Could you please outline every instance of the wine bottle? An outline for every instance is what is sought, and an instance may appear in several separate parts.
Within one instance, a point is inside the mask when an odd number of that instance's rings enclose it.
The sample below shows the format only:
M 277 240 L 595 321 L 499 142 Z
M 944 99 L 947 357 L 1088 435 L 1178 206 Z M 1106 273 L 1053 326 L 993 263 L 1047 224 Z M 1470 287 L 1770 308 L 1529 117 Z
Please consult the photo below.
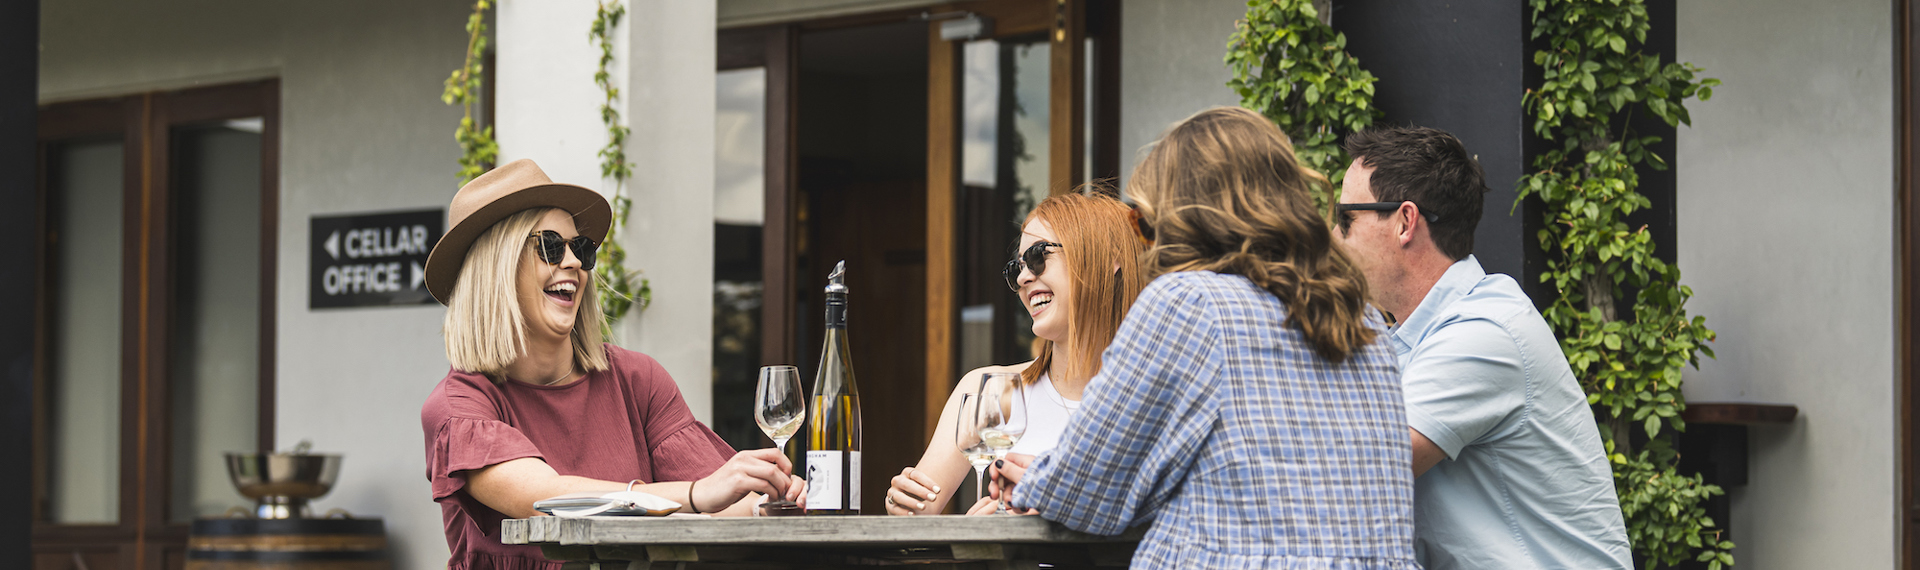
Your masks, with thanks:
M 844 284 L 845 264 L 843 259 L 831 272 L 826 290 L 826 319 L 824 345 L 812 393 L 806 462 L 807 496 L 807 513 L 818 515 L 859 515 L 861 508 L 861 416 L 858 393 L 848 347 L 846 314 L 848 289 Z

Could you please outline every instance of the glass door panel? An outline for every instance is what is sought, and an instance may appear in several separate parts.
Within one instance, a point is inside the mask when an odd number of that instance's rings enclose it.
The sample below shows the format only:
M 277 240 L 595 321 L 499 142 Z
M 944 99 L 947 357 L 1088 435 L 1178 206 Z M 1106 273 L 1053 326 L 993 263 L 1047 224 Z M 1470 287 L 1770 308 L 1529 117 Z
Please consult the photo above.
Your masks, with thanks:
M 766 158 L 767 71 L 763 66 L 717 72 L 716 89 L 714 224 L 713 370 L 713 430 L 738 450 L 768 447 L 751 414 L 763 336 L 761 321 L 764 288 L 762 255 L 766 192 Z
M 47 156 L 48 217 L 49 329 L 47 462 L 42 473 L 47 489 L 41 512 L 54 524 L 112 524 L 119 521 L 120 489 L 122 266 L 123 237 L 122 226 L 124 143 L 117 140 L 104 142 L 76 142 L 49 145 Z
M 174 259 L 169 383 L 171 476 L 169 520 L 182 523 L 201 516 L 218 516 L 231 507 L 251 504 L 230 484 L 223 453 L 258 448 L 260 324 L 261 121 L 256 118 L 174 129 L 171 147 Z
M 1046 35 L 1022 37 L 972 41 L 961 45 L 960 158 L 962 186 L 959 191 L 959 241 L 961 245 L 958 371 L 964 371 L 986 365 L 1019 363 L 1032 359 L 1031 319 L 1000 274 L 1019 239 L 1022 222 L 1034 206 L 1049 195 L 1049 109 L 1051 57 Z

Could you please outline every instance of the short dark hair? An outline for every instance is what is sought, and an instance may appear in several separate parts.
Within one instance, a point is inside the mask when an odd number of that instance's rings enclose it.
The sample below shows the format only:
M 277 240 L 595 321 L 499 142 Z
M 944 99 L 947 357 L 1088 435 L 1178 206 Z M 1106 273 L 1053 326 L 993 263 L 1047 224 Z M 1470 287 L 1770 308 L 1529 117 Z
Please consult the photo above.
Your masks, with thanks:
M 1432 238 L 1442 253 L 1457 261 L 1472 254 L 1475 229 L 1482 214 L 1487 187 L 1483 170 L 1461 141 L 1445 131 L 1422 127 L 1392 127 L 1367 130 L 1349 135 L 1343 145 L 1349 154 L 1371 169 L 1370 186 L 1377 202 L 1413 201 L 1423 213 L 1437 214 L 1439 221 L 1429 225 Z

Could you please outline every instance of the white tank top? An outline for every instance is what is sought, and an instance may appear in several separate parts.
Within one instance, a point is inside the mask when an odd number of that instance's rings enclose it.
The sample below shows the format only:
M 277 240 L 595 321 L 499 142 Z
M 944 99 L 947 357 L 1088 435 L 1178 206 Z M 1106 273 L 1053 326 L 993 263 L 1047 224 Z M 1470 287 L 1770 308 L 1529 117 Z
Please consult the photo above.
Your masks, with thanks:
M 1069 419 L 1079 408 L 1081 401 L 1067 399 L 1054 388 L 1048 375 L 1044 374 L 1026 390 L 1026 408 L 1028 423 L 1026 431 L 1010 452 L 1037 456 L 1052 449 L 1063 436 Z

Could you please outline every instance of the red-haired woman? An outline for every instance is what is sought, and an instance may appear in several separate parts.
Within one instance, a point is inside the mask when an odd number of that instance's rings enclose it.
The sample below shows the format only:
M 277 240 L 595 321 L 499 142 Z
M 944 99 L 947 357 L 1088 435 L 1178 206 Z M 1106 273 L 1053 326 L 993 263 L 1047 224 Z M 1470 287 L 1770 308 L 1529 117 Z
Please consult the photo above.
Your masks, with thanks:
M 1012 452 L 1033 455 L 1049 450 L 1064 431 L 1067 418 L 1078 408 L 1085 384 L 1100 370 L 1100 358 L 1145 282 L 1137 258 L 1144 248 L 1130 231 L 1128 206 L 1110 196 L 1073 193 L 1046 198 L 1027 217 L 1014 261 L 1007 266 L 1007 281 L 1033 319 L 1032 331 L 1043 343 L 1037 359 L 1018 365 L 981 367 L 961 377 L 969 380 L 991 372 L 1018 372 L 1027 388 L 1028 429 Z M 919 463 L 894 477 L 887 495 L 887 512 L 893 515 L 940 514 L 971 467 L 955 444 L 955 421 L 962 396 L 980 389 L 979 382 L 961 381 L 948 400 L 934 436 Z M 969 515 L 994 511 L 991 496 L 969 507 Z

